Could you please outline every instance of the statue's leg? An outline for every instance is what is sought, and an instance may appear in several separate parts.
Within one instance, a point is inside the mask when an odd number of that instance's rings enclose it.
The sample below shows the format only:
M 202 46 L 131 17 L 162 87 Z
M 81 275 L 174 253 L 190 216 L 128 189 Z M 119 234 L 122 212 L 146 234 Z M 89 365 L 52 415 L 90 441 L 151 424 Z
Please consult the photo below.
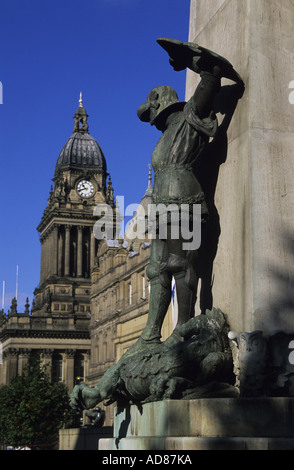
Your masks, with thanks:
M 194 313 L 197 291 L 197 279 L 194 268 L 193 262 L 197 256 L 197 251 L 191 251 L 183 250 L 183 240 L 179 239 L 179 240 L 168 240 L 169 250 L 169 269 L 175 278 L 178 307 L 178 321 L 176 327 L 180 326 L 187 322 L 190 318 L 194 317 Z
M 80 387 L 80 403 L 84 409 L 88 409 L 92 408 L 102 401 L 102 398 L 99 389 L 95 387 L 90 387 L 85 384 L 81 384 Z
M 187 322 L 189 319 L 194 317 L 194 311 L 196 299 L 196 285 L 191 287 L 187 281 L 187 272 L 183 271 L 175 274 L 175 280 L 177 296 L 178 304 L 178 319 L 176 327 L 180 326 Z
M 110 399 L 113 393 L 117 391 L 119 385 L 120 379 L 120 372 L 121 362 L 119 362 L 110 367 L 104 374 L 98 383 L 95 387 L 90 387 L 84 383 L 75 386 L 70 396 L 70 403 L 72 408 L 89 409 L 94 407 L 103 400 Z
M 155 239 L 152 241 L 151 252 L 151 258 L 149 266 L 147 268 L 147 275 L 150 281 L 150 288 L 149 311 L 147 323 L 142 333 L 141 338 L 146 341 L 155 341 L 159 342 L 161 337 L 161 328 L 171 300 L 171 275 L 167 272 L 168 250 L 166 241 L 159 239 Z

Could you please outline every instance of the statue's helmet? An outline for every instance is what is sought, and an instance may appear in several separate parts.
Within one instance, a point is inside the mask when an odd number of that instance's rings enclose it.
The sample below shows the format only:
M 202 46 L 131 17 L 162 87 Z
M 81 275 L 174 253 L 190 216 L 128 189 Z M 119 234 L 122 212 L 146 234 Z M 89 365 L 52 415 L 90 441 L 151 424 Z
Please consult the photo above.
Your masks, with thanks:
M 141 105 L 138 109 L 137 114 L 140 120 L 144 122 L 149 122 L 153 125 L 160 114 L 162 116 L 163 111 L 164 113 L 179 109 L 182 109 L 185 103 L 179 101 L 178 96 L 174 89 L 169 86 L 159 86 L 152 89 L 148 95 L 145 103 Z

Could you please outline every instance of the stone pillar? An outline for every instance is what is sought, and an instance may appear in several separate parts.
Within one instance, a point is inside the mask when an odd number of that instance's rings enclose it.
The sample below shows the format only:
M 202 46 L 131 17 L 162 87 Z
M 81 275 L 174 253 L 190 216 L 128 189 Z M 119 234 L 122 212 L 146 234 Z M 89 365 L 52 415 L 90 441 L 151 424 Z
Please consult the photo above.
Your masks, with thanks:
M 90 229 L 90 274 L 91 276 L 91 272 L 95 265 L 95 258 L 96 254 L 95 249 L 95 237 L 93 231 L 93 229 Z
M 52 275 L 53 269 L 53 258 L 52 254 L 53 248 L 53 236 L 52 229 L 51 227 L 48 231 L 48 247 L 47 245 L 48 251 L 47 250 L 48 260 L 48 276 L 46 277 L 50 277 Z
M 50 269 L 49 262 L 49 246 L 48 248 L 49 238 L 48 233 L 45 233 L 43 239 L 44 258 L 43 259 L 43 268 L 44 280 L 48 277 L 49 273 L 49 267 Z
M 64 276 L 69 276 L 70 274 L 70 231 L 71 227 L 68 225 L 66 225 L 65 228 L 65 259 L 64 272 Z
M 63 272 L 63 247 L 64 241 L 63 230 L 61 229 L 59 229 L 58 240 L 58 276 L 62 276 Z
M 213 267 L 213 305 L 228 314 L 231 327 L 237 331 L 252 331 L 258 329 L 268 332 L 278 328 L 293 331 L 293 278 L 294 188 L 293 184 L 294 172 L 293 148 L 294 144 L 294 107 L 291 103 L 289 83 L 294 80 L 294 3 L 290 0 L 191 0 L 189 41 L 195 42 L 224 56 L 232 63 L 245 82 L 245 92 L 238 104 L 227 134 L 227 153 L 222 155 L 215 195 L 215 204 L 219 214 L 221 231 Z M 186 100 L 191 96 L 198 82 L 198 76 L 188 70 Z M 232 83 L 223 79 L 224 85 Z M 221 122 L 222 115 L 217 114 Z
M 27 368 L 31 352 L 31 350 L 29 349 L 20 349 L 18 360 L 18 375 L 22 375 L 26 372 L 26 368 Z
M 89 373 L 90 362 L 91 352 L 89 349 L 86 353 L 83 353 L 84 357 L 84 377 L 87 377 Z
M 18 356 L 19 352 L 18 349 L 14 348 L 10 348 L 5 351 L 4 351 L 3 355 L 4 363 L 3 362 L 5 374 L 4 383 L 5 385 L 9 385 L 13 379 L 17 376 L 18 370 Z
M 54 224 L 52 231 L 51 238 L 51 249 L 52 265 L 52 269 L 51 274 L 53 275 L 57 275 L 58 273 L 58 225 Z
M 82 257 L 82 244 L 83 232 L 83 228 L 82 226 L 78 226 L 77 231 L 78 229 L 77 244 L 77 275 L 78 277 L 82 277 L 83 274 L 82 271 L 83 262 Z
M 40 237 L 41 249 L 41 255 L 40 278 L 40 283 L 41 285 L 43 281 L 45 276 L 44 276 L 45 258 L 45 239 L 44 237 Z
M 70 392 L 72 391 L 74 384 L 74 364 L 75 350 L 67 350 L 66 352 L 65 361 L 64 380 L 66 385 Z
M 46 235 L 46 278 L 48 278 L 50 276 L 51 272 L 51 258 L 50 241 L 50 233 L 47 232 Z
M 54 351 L 53 349 L 45 349 L 42 351 L 41 358 L 41 363 L 45 368 L 45 372 L 49 378 L 50 379 L 51 379 L 52 373 L 52 359 Z

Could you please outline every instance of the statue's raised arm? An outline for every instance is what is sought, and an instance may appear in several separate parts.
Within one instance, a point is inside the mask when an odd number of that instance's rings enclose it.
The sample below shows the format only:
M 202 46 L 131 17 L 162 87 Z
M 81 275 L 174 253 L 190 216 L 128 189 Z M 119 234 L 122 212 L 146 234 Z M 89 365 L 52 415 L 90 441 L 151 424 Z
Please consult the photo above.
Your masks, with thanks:
M 170 58 L 169 62 L 176 72 L 187 68 L 200 75 L 201 81 L 196 89 L 191 101 L 191 103 L 198 117 L 202 119 L 208 117 L 211 113 L 215 96 L 220 89 L 221 85 L 221 78 L 226 78 L 231 80 L 244 87 L 243 81 L 232 65 L 228 60 L 216 53 L 194 43 L 181 41 L 169 38 L 158 38 L 157 41 L 160 46 L 168 52 Z
M 168 52 L 170 58 L 169 61 L 175 71 L 180 71 L 188 68 L 196 73 L 206 72 L 213 73 L 220 73 L 221 77 L 229 79 L 237 83 L 243 83 L 242 79 L 228 60 L 216 53 L 197 44 L 189 42 L 181 42 L 181 41 L 169 38 L 158 38 L 157 40 L 158 44 Z

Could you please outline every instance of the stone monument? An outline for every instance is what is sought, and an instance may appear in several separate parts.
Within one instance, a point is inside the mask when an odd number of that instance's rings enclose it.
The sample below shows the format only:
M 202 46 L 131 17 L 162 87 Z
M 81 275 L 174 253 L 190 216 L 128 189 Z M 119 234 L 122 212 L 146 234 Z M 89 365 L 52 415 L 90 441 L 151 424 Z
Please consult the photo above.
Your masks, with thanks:
M 293 211 L 294 205 L 292 178 L 294 173 L 293 146 L 294 142 L 293 105 L 291 90 L 294 74 L 294 38 L 291 25 L 294 18 L 294 7 L 291 1 L 248 0 L 241 2 L 234 0 L 219 0 L 215 1 L 191 0 L 189 36 L 189 41 L 206 44 L 220 54 L 227 53 L 227 57 L 239 71 L 245 84 L 245 91 L 226 134 L 215 139 L 209 150 L 215 162 L 214 183 L 207 179 L 207 169 L 204 164 L 199 170 L 198 178 L 208 195 L 212 216 L 211 220 L 218 229 L 214 230 L 215 238 L 211 241 L 215 249 L 210 271 L 201 280 L 207 290 L 213 284 L 212 303 L 227 314 L 231 330 L 230 336 L 235 346 L 235 361 L 238 384 L 242 396 L 293 396 L 293 360 L 289 360 L 294 332 L 293 312 L 294 306 L 293 273 L 294 233 Z M 186 99 L 191 96 L 196 85 L 195 75 L 188 69 L 187 76 Z M 221 123 L 223 109 L 216 104 L 215 110 Z M 223 146 L 223 155 L 219 154 L 219 142 Z

